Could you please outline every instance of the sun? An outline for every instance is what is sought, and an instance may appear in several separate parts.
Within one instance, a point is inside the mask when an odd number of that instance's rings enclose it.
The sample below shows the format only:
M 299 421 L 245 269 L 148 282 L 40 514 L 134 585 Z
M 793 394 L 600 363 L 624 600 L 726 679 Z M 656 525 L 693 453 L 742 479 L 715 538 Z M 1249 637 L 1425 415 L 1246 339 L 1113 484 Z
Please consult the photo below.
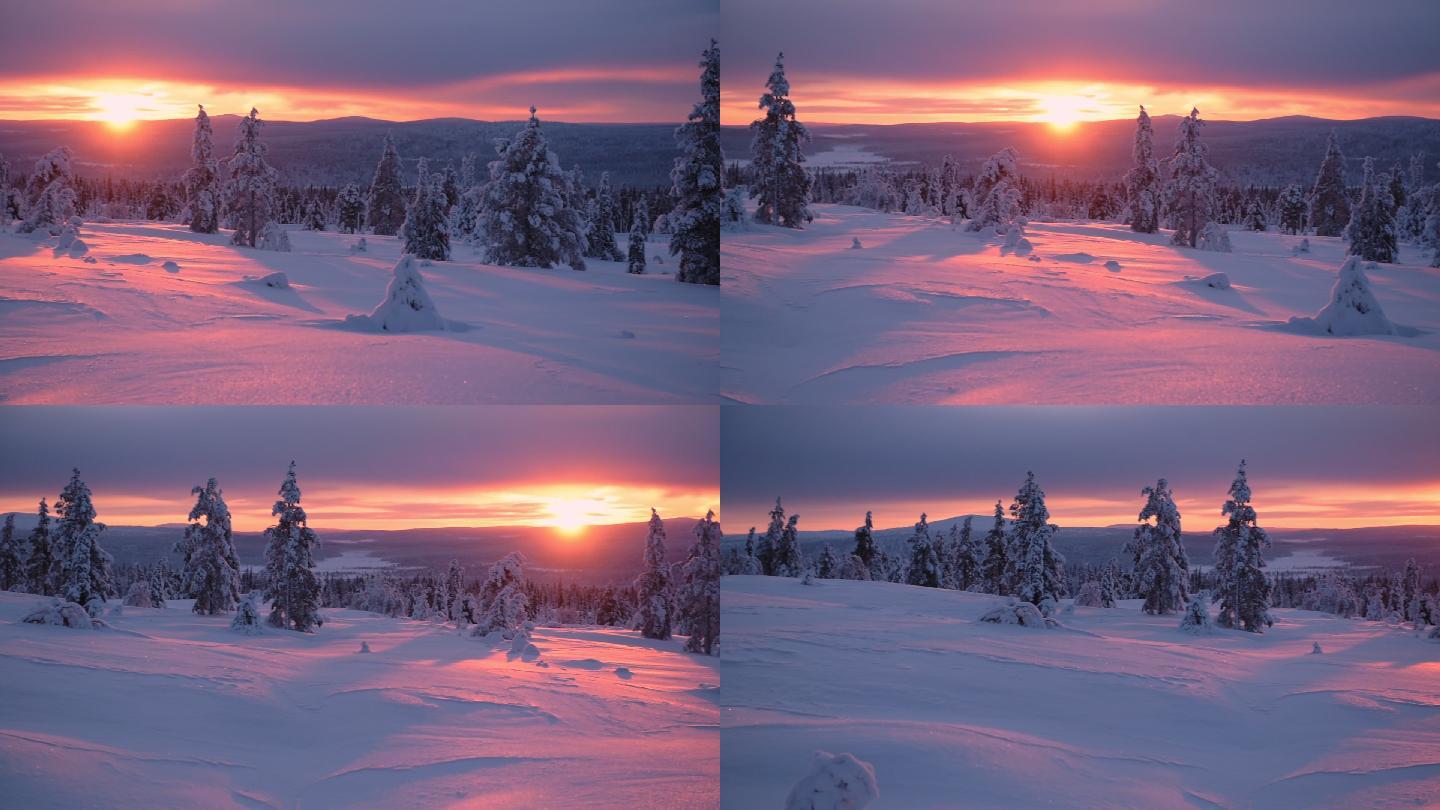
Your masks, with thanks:
M 548 522 L 561 534 L 572 537 L 579 534 L 592 523 L 604 505 L 595 499 L 558 499 L 547 505 L 550 513 Z
M 1038 117 L 1057 131 L 1066 132 L 1073 129 L 1084 117 L 1086 100 L 1080 97 L 1065 95 L 1044 96 L 1038 100 L 1041 111 Z
M 97 111 L 95 118 L 115 130 L 125 130 L 131 128 L 141 116 L 148 102 L 144 96 L 124 94 L 100 94 L 93 99 L 93 104 Z

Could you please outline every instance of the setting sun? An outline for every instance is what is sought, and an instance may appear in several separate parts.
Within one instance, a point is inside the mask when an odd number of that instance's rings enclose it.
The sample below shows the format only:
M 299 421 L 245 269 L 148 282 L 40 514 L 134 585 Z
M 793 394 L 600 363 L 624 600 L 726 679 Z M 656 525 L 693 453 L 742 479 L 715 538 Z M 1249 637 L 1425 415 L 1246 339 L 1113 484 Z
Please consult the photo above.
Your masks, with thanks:
M 142 96 L 121 94 L 105 94 L 94 97 L 94 105 L 97 111 L 96 118 L 116 130 L 128 129 L 142 116 L 148 100 Z
M 598 499 L 562 499 L 551 502 L 548 507 L 550 514 L 550 523 L 562 534 L 573 536 L 578 534 L 598 519 L 602 518 L 612 510 L 611 506 Z
M 1046 96 L 1037 101 L 1042 111 L 1040 115 L 1042 120 L 1058 131 L 1067 131 L 1071 129 L 1085 117 L 1084 105 L 1086 100 L 1075 96 Z

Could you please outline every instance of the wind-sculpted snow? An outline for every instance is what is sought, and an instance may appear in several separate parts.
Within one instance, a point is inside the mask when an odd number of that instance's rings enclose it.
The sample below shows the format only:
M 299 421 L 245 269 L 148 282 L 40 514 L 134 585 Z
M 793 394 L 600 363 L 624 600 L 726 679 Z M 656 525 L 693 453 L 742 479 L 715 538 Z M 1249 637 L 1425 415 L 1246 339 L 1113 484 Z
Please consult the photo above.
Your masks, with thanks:
M 610 628 L 537 628 L 529 638 L 534 657 L 509 658 L 509 641 L 492 645 L 458 635 L 452 626 L 326 609 L 324 626 L 314 635 L 267 629 L 257 636 L 231 633 L 229 615 L 196 616 L 183 601 L 164 609 L 129 607 L 96 632 L 20 622 L 40 597 L 0 592 L 0 679 L 10 693 L 0 706 L 0 804 L 9 807 L 638 807 L 713 808 L 718 804 L 719 750 L 716 658 L 682 653 L 683 640 L 645 641 L 637 633 Z M 575 661 L 596 661 L 596 668 L 562 666 Z
M 455 248 L 455 260 L 420 267 L 426 291 L 450 328 L 409 334 L 340 328 L 346 315 L 371 311 L 385 296 L 401 254 L 396 238 L 366 235 L 366 251 L 351 253 L 355 235 L 292 230 L 290 253 L 230 247 L 228 233 L 198 234 L 181 225 L 146 222 L 82 223 L 79 232 L 91 249 L 85 257 L 54 256 L 54 240 L 0 233 L 0 307 L 14 309 L 0 335 L 0 398 L 12 403 L 167 404 L 480 404 L 484 403 L 625 404 L 712 403 L 718 401 L 719 290 L 675 283 L 663 241 L 650 241 L 651 272 L 629 275 L 623 262 L 592 261 L 588 272 L 488 266 L 466 245 Z M 274 381 L 294 375 L 301 368 L 306 385 L 276 388 Z M 287 286 L 267 285 L 265 278 L 286 279 Z
M 1218 629 L 1199 637 L 1180 630 L 1178 615 L 1143 615 L 1138 600 L 1122 601 L 1118 607 L 1063 610 L 1061 626 L 1045 629 L 980 622 L 985 611 L 1005 604 L 1001 597 L 885 583 L 820 580 L 812 588 L 790 578 L 728 577 L 723 579 L 722 807 L 777 807 L 820 750 L 844 751 L 871 765 L 881 795 L 869 808 L 1147 807 L 1163 810 L 1195 807 L 1333 808 L 1427 806 L 1440 791 L 1440 643 L 1389 625 L 1288 609 L 1274 609 L 1275 624 L 1262 635 Z
M 1346 247 L 1338 238 L 1232 231 L 1230 254 L 1173 247 L 1166 231 L 1143 235 L 1114 223 L 1030 221 L 1024 228 L 1029 255 L 1006 246 L 1007 236 L 967 231 L 944 220 L 882 213 L 849 206 L 815 205 L 816 220 L 801 231 L 757 225 L 727 235 L 722 243 L 723 321 L 721 391 L 730 400 L 749 403 L 1084 404 L 1432 404 L 1440 399 L 1440 274 L 1425 266 L 1426 252 L 1405 244 L 1398 263 L 1364 267 L 1371 291 L 1397 333 L 1343 338 L 1288 326 L 1291 318 L 1314 316 L 1331 298 Z M 1245 357 L 1245 374 L 1235 374 L 1235 357 Z M 1309 251 L 1294 252 L 1307 239 Z

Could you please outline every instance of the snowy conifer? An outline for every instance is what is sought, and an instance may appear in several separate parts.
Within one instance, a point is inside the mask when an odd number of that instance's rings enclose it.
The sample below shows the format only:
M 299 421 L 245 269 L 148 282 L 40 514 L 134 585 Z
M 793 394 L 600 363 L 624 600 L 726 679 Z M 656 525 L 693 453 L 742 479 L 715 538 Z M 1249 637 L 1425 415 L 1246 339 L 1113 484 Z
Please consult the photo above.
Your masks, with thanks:
M 682 282 L 718 285 L 720 281 L 719 235 L 722 187 L 723 157 L 720 141 L 720 55 L 718 46 L 712 38 L 709 48 L 702 54 L 700 83 L 701 97 L 684 123 L 674 133 L 680 152 L 671 171 L 672 195 L 670 254 L 679 256 L 676 279 Z
M 977 232 L 990 227 L 1001 231 L 1008 229 L 1009 224 L 1021 215 L 1021 194 L 1019 186 L 1018 155 L 1014 149 L 1007 147 L 989 158 L 982 167 L 970 192 L 970 204 L 971 218 L 967 226 L 968 230 Z
M 356 233 L 364 229 L 365 209 L 364 197 L 357 184 L 351 183 L 341 188 L 336 197 L 336 226 L 338 231 L 342 233 Z
M 1345 182 L 1345 161 L 1333 131 L 1329 135 L 1326 152 L 1310 196 L 1310 222 L 1317 236 L 1340 236 L 1350 221 L 1351 213 Z
M 1008 573 L 1010 566 L 1004 511 L 1001 502 L 997 500 L 994 509 L 994 521 L 984 540 L 985 555 L 982 570 L 982 583 L 984 592 L 1002 595 L 1010 593 L 1011 584 L 1008 580 Z
M 1338 336 L 1351 336 L 1373 334 L 1396 334 L 1396 328 L 1384 313 L 1370 286 L 1368 278 L 1361 268 L 1359 256 L 1349 256 L 1341 267 L 1328 304 L 1313 318 L 1292 318 L 1290 323 L 1311 325 L 1327 334 Z
M 1350 242 L 1348 253 L 1368 261 L 1391 263 L 1395 261 L 1397 253 L 1394 199 L 1384 179 L 1375 177 L 1373 158 L 1366 157 L 1364 163 L 1364 174 L 1361 200 L 1354 210 L 1347 231 Z
M 268 622 L 273 626 L 301 632 L 312 632 L 320 623 L 320 585 L 314 574 L 313 550 L 318 541 L 316 534 L 309 527 L 305 510 L 300 506 L 301 492 L 296 479 L 293 460 L 278 491 L 279 499 L 272 505 L 272 516 L 277 519 L 276 524 L 265 530 L 266 546 L 265 550 L 267 587 L 264 596 L 272 604 Z
M 1143 488 L 1141 493 L 1147 500 L 1139 515 L 1140 525 L 1135 531 L 1131 549 L 1134 555 L 1134 578 L 1146 613 L 1161 615 L 1181 611 L 1188 597 L 1188 559 L 1183 548 L 1181 533 L 1181 519 L 1167 481 L 1162 478 L 1152 487 Z
M 1228 524 L 1213 530 L 1217 543 L 1214 554 L 1217 589 L 1214 599 L 1221 603 L 1217 622 L 1221 627 L 1242 629 L 1258 633 L 1273 623 L 1269 613 L 1269 584 L 1265 576 L 1262 550 L 1270 545 L 1267 533 L 1257 525 L 1256 512 L 1250 504 L 1251 493 L 1246 474 L 1246 463 L 1242 460 L 1229 491 L 1229 497 L 1222 508 L 1222 515 L 1228 516 Z
M 759 108 L 764 111 L 763 117 L 752 122 L 751 197 L 758 199 L 755 222 L 797 228 L 813 219 L 808 206 L 810 198 L 811 180 L 804 166 L 803 144 L 810 139 L 808 129 L 796 119 L 795 106 L 789 97 L 790 87 L 784 73 L 783 56 L 781 52 L 766 83 L 767 92 L 760 97 Z
M 680 572 L 681 580 L 678 597 L 679 618 L 689 634 L 685 647 L 688 652 L 712 654 L 720 632 L 720 545 L 723 535 L 720 526 L 711 510 L 694 528 L 695 541 Z
M 481 586 L 480 599 L 484 610 L 471 635 L 482 636 L 499 631 L 505 638 L 512 638 L 522 631 L 528 618 L 529 602 L 525 587 L 524 558 L 519 552 L 512 552 L 493 564 Z
M 442 176 L 428 172 L 427 161 L 422 157 L 418 164 L 415 196 L 407 212 L 401 231 L 405 252 L 421 259 L 444 261 L 450 258 L 449 224 L 444 195 L 439 183 Z
M 1277 204 L 1280 228 L 1283 232 L 1293 235 L 1298 235 L 1304 233 L 1306 225 L 1307 203 L 1303 192 L 1298 185 L 1291 184 L 1282 191 L 1277 200 Z
M 110 556 L 99 545 L 99 537 L 105 528 L 105 524 L 96 522 L 90 488 L 81 480 L 78 469 L 72 471 L 72 478 L 56 502 L 57 519 L 55 535 L 56 559 L 56 591 L 62 598 L 86 608 L 92 617 L 99 617 L 105 600 L 115 595 Z
M 268 148 L 259 138 L 263 122 L 258 116 L 258 110 L 253 107 L 248 116 L 242 118 L 233 155 L 227 163 L 227 180 L 225 190 L 229 220 L 235 229 L 230 243 L 241 246 L 258 247 L 262 231 L 278 217 L 276 193 L 277 173 L 264 159 Z
M 231 624 L 231 630 L 244 635 L 256 635 L 263 632 L 260 615 L 260 608 L 257 602 L 259 596 L 258 592 L 252 591 L 239 599 Z
M 906 580 L 907 584 L 926 587 L 938 588 L 941 584 L 941 575 L 940 562 L 935 553 L 935 544 L 930 535 L 926 514 L 922 514 L 914 529 L 914 533 L 909 541 L 911 554 Z
M 440 331 L 447 329 L 447 324 L 424 288 L 423 279 L 413 255 L 405 254 L 398 260 L 384 298 L 368 315 L 360 314 L 347 315 L 345 323 L 367 330 L 393 332 Z
M 822 579 L 832 579 L 839 578 L 840 562 L 832 547 L 826 543 L 815 563 L 815 576 Z
M 481 203 L 480 188 L 477 177 L 476 155 L 468 152 L 462 159 L 459 177 L 459 198 L 451 213 L 451 224 L 454 235 L 468 243 L 474 236 Z
M 463 575 L 463 568 L 457 559 L 452 559 L 449 564 L 445 580 L 444 599 L 443 603 L 448 619 L 456 622 L 459 618 L 460 599 L 462 595 Z
M 643 274 L 646 269 L 646 249 L 649 224 L 648 208 L 643 198 L 636 202 L 627 246 L 628 272 L 632 274 Z
M 1206 159 L 1208 148 L 1200 139 L 1200 129 L 1204 123 L 1199 117 L 1198 108 L 1193 108 L 1189 116 L 1181 119 L 1179 140 L 1167 165 L 1166 182 L 1167 209 L 1175 228 L 1171 244 L 1195 248 L 1202 231 L 1215 217 L 1216 201 L 1215 197 L 1218 174 Z
M 857 528 L 854 533 L 855 543 L 853 554 L 863 563 L 867 570 L 871 570 L 875 562 L 877 551 L 873 536 L 873 521 L 871 512 L 867 511 L 865 518 L 864 525 Z
M 1010 513 L 1013 520 L 1007 540 L 1015 596 L 1038 607 L 1048 617 L 1054 605 L 1064 594 L 1065 580 L 1063 571 L 1064 559 L 1054 547 L 1052 539 L 1058 527 L 1050 523 L 1043 492 L 1035 482 L 1033 473 L 1027 472 L 1027 477 L 1010 508 Z
M 174 575 L 167 561 L 163 557 L 151 569 L 147 578 L 147 582 L 150 588 L 150 601 L 155 608 L 166 608 L 168 599 L 172 597 L 172 582 Z
M 1208 634 L 1212 628 L 1211 620 L 1208 609 L 1206 596 L 1203 592 L 1197 594 L 1188 602 L 1188 606 L 1179 626 L 1181 630 L 1191 634 L 1198 635 Z
M 57 234 L 76 214 L 76 196 L 70 150 L 63 146 L 52 150 L 38 160 L 26 188 L 27 203 L 25 217 L 18 229 L 22 233 L 41 231 Z
M 610 183 L 609 172 L 602 172 L 594 200 L 594 213 L 590 220 L 588 248 L 584 256 L 608 261 L 621 261 L 624 257 L 620 252 L 615 240 L 617 209 Z
M 306 203 L 302 217 L 302 226 L 308 231 L 326 231 L 327 222 L 325 209 L 319 200 L 313 198 Z
M 1117 562 L 1112 558 L 1102 569 L 1099 583 L 1100 589 L 1100 606 L 1106 608 L 1113 608 L 1120 599 L 1124 597 L 1120 574 Z
M 799 544 L 797 526 L 799 514 L 790 515 L 775 547 L 774 575 L 785 577 L 800 577 L 806 569 Z
M 1142 104 L 1139 114 L 1132 152 L 1134 165 L 1126 174 L 1124 179 L 1128 202 L 1127 217 L 1133 232 L 1152 233 L 1158 231 L 1161 202 L 1161 188 L 1158 162 L 1154 154 L 1153 131 L 1150 117 Z
M 55 595 L 51 574 L 55 560 L 50 530 L 51 519 L 47 501 L 43 498 L 39 501 L 36 526 L 32 529 L 29 539 L 30 550 L 25 562 L 25 589 L 31 593 L 45 595 Z
M 744 547 L 744 553 L 739 562 L 739 567 L 734 573 L 742 575 L 760 575 L 765 572 L 755 552 L 755 528 L 751 526 Z
M 18 590 L 25 582 L 24 563 L 22 559 L 20 542 L 15 533 L 14 513 L 6 514 L 3 527 L 0 531 L 0 590 L 7 591 Z
M 187 203 L 188 225 L 194 233 L 216 233 L 219 229 L 222 203 L 219 166 L 214 152 L 213 134 L 209 118 L 203 106 L 199 106 L 192 143 L 192 167 L 186 171 L 182 179 Z
M 1244 226 L 1246 230 L 1257 232 L 1263 232 L 1267 230 L 1267 224 L 1264 211 L 1258 199 L 1252 199 L 1247 208 L 1244 219 Z
M 755 555 L 760 562 L 763 574 L 767 576 L 776 576 L 776 558 L 778 546 L 785 527 L 785 514 L 780 497 L 777 497 L 775 506 L 769 514 L 770 521 L 766 532 L 762 537 L 757 546 Z
M 190 522 L 177 548 L 184 556 L 181 591 L 194 600 L 193 611 L 200 614 L 213 615 L 231 611 L 239 600 L 239 565 L 233 542 L 231 517 L 216 479 L 211 478 L 204 487 L 197 486 L 191 489 L 197 500 L 188 517 Z
M 391 137 L 387 132 L 380 160 L 374 174 L 368 197 L 367 223 L 376 235 L 396 235 L 407 217 L 401 174 L 401 159 Z
M 477 225 L 477 236 L 486 244 L 485 261 L 499 265 L 549 268 L 565 264 L 576 270 L 586 269 L 583 258 L 587 245 L 586 226 L 580 213 L 572 206 L 571 177 L 561 170 L 558 158 L 550 151 L 533 106 L 529 120 L 515 136 L 497 143 L 498 160 L 489 163 L 489 182 L 484 186 L 482 208 Z
M 962 590 L 971 590 L 976 589 L 982 585 L 985 559 L 985 548 L 980 539 L 972 530 L 972 517 L 967 515 L 963 520 L 952 550 L 955 588 Z
M 665 560 L 665 527 L 653 507 L 644 557 L 644 569 L 635 584 L 638 603 L 638 620 L 643 637 L 654 639 L 666 639 L 671 637 L 673 620 L 673 592 L 669 567 Z

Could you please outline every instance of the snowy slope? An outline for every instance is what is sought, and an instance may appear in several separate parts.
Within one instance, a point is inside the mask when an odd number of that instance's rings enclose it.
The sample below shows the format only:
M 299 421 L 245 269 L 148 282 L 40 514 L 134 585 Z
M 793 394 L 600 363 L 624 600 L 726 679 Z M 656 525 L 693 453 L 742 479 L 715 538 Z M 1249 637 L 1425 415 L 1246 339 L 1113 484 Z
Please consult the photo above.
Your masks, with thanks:
M 681 653 L 681 641 L 645 642 L 635 633 L 605 628 L 540 628 L 533 638 L 543 664 L 508 659 L 507 651 L 445 631 L 442 626 L 353 611 L 325 610 L 326 625 L 313 636 L 276 631 L 249 638 L 228 631 L 229 617 L 198 617 L 181 601 L 166 610 L 127 608 L 107 632 L 18 624 L 36 597 L 0 592 L 0 682 L 7 686 L 0 708 L 0 804 L 13 807 L 363 807 L 552 806 L 714 807 L 718 802 L 717 659 Z M 373 652 L 358 653 L 363 640 Z
M 0 393 L 10 403 L 332 404 L 633 403 L 714 402 L 719 344 L 719 294 L 716 288 L 677 284 L 671 274 L 628 275 L 624 263 L 592 262 L 586 273 L 482 265 L 469 247 L 458 248 L 456 261 L 420 266 L 426 289 L 451 327 L 448 331 L 397 335 L 368 334 L 341 326 L 346 315 L 371 312 L 383 298 L 401 249 L 396 238 L 368 235 L 368 252 L 351 254 L 356 235 L 291 231 L 292 254 L 232 248 L 227 234 L 197 235 L 178 225 L 119 222 L 81 226 L 88 255 L 72 257 L 15 234 L 0 234 Z M 674 270 L 663 241 L 650 243 L 651 271 Z M 288 278 L 288 290 L 252 281 L 278 271 Z
M 1401 327 L 1399 336 L 1340 338 L 1300 334 L 1284 325 L 1291 316 L 1313 316 L 1328 303 L 1345 250 L 1339 239 L 1309 237 L 1312 253 L 1291 256 L 1299 237 L 1232 231 L 1233 254 L 1171 248 L 1167 234 L 1139 235 L 1118 224 L 1032 222 L 1025 234 L 1035 248 L 1029 256 L 1002 250 L 1004 239 L 952 229 L 949 222 L 819 204 L 814 223 L 800 231 L 761 226 L 726 235 L 722 243 L 722 393 L 734 400 L 755 403 L 1191 404 L 1361 403 L 1418 404 L 1440 400 L 1440 273 L 1423 265 L 1422 251 L 1406 246 L 1400 264 L 1364 269 L 1389 320 Z M 1198 280 L 1217 272 L 1227 273 L 1232 289 L 1211 288 Z
M 723 580 L 722 805 L 728 808 L 775 806 L 807 769 L 815 749 L 850 753 L 874 766 L 881 796 L 871 809 L 952 807 L 1327 808 L 1434 806 L 1440 794 L 1440 644 L 1383 625 L 1294 610 L 1275 610 L 1276 625 L 1263 636 L 1225 630 L 1198 639 L 1178 631 L 1179 616 L 1145 617 L 1135 600 L 1113 610 L 1081 608 L 1058 631 L 980 624 L 974 621 L 997 597 L 881 583 L 826 581 L 810 588 L 791 578 L 727 577 Z

